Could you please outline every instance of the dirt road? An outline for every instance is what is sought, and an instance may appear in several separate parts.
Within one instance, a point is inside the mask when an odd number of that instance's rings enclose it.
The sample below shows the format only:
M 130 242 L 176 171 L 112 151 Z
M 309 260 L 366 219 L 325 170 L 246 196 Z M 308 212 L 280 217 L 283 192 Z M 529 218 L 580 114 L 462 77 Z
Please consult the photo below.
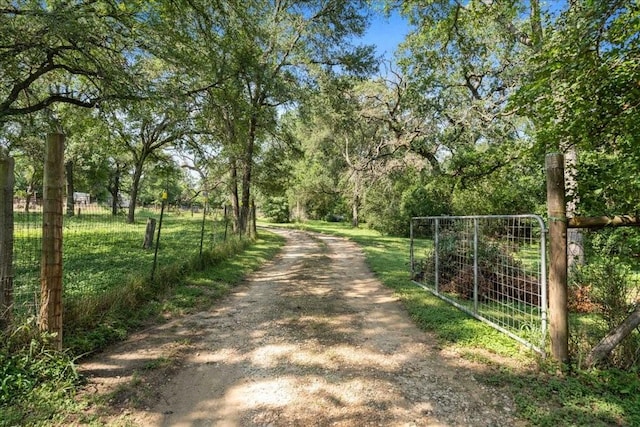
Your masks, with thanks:
M 510 426 L 519 423 L 511 416 L 513 404 L 502 391 L 480 385 L 474 378 L 473 366 L 441 354 L 431 337 L 417 329 L 393 294 L 372 276 L 365 264 L 363 254 L 356 245 L 343 239 L 297 231 L 278 231 L 287 237 L 286 247 L 274 261 L 249 278 L 211 311 L 187 317 L 140 334 L 129 342 L 83 367 L 96 389 L 112 388 L 133 378 L 146 392 L 145 396 L 121 402 L 127 422 L 147 426 Z M 182 351 L 173 352 L 180 362 L 162 376 L 144 375 L 155 362 L 165 360 L 167 352 L 180 347 L 186 341 Z

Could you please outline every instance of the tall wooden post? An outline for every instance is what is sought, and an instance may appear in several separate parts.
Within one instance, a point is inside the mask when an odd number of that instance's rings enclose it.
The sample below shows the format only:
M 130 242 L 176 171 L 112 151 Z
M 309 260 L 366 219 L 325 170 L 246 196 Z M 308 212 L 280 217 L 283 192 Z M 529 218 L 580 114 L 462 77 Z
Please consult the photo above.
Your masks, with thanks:
M 42 245 L 41 274 L 41 305 L 39 321 L 39 328 L 54 335 L 54 344 L 58 349 L 62 349 L 62 266 L 62 244 L 63 240 L 62 231 L 64 193 L 64 134 L 54 133 L 47 136 L 45 154 L 43 200 L 43 222 Z
M 0 330 L 4 330 L 11 324 L 13 300 L 13 240 L 14 236 L 13 213 L 14 169 L 14 160 L 0 151 Z
M 549 282 L 549 301 L 550 329 L 552 354 L 555 359 L 563 363 L 568 362 L 568 318 L 567 295 L 567 224 L 565 198 L 564 159 L 563 154 L 553 153 L 546 156 L 547 196 L 549 227 L 550 255 Z

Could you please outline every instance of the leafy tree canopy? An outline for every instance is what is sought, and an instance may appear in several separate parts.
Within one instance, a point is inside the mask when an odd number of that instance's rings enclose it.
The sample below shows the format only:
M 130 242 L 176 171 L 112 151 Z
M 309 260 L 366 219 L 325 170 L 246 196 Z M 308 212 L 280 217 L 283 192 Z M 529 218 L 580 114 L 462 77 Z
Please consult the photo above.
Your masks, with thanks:
M 86 107 L 94 106 L 103 99 L 140 95 L 141 83 L 137 78 L 134 60 L 137 50 L 137 22 L 136 10 L 128 5 L 133 4 L 107 0 L 68 2 L 62 1 L 20 0 L 16 1 L 1 0 L 0 5 L 0 58 L 0 124 L 14 117 L 40 111 L 56 103 L 65 103 Z

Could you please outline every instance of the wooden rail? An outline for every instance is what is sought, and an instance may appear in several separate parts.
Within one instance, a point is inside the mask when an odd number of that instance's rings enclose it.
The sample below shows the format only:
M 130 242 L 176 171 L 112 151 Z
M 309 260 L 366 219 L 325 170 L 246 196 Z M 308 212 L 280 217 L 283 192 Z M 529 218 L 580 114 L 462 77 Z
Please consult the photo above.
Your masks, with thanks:
M 570 228 L 598 228 L 609 227 L 632 226 L 640 226 L 640 219 L 638 216 L 622 215 L 617 215 L 615 216 L 583 217 L 576 217 L 568 218 L 567 227 Z

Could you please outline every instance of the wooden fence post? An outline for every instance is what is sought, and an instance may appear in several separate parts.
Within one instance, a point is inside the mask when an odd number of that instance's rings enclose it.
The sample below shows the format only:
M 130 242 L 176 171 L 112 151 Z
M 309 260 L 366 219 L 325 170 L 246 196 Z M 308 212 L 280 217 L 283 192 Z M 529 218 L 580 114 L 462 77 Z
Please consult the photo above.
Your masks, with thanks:
M 155 233 L 156 224 L 156 220 L 153 218 L 147 218 L 146 228 L 145 233 L 143 244 L 143 248 L 146 249 L 150 249 L 153 245 L 153 240 Z
M 4 330 L 11 324 L 13 300 L 13 240 L 14 236 L 13 213 L 14 171 L 14 160 L 0 151 L 0 330 Z
M 568 363 L 568 318 L 567 295 L 567 224 L 565 198 L 564 163 L 564 156 L 559 153 L 551 153 L 546 156 L 547 195 L 549 230 L 550 254 L 549 283 L 549 304 L 551 344 L 553 358 L 563 363 Z
M 39 328 L 54 335 L 54 344 L 60 351 L 62 347 L 62 260 L 62 229 L 64 194 L 64 144 L 65 138 L 63 134 L 54 133 L 47 136 L 45 154 L 43 196 L 43 222 L 42 245 L 41 274 L 41 304 L 39 320 Z

